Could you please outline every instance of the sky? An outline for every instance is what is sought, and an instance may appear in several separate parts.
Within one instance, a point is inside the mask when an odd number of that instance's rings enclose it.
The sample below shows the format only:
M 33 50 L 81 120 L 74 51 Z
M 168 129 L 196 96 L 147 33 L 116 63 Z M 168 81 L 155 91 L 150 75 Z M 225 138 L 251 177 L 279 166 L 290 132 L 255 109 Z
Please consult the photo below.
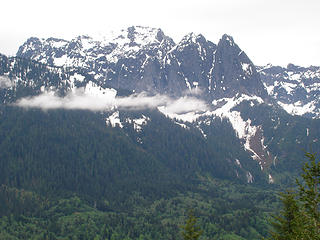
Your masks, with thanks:
M 92 0 L 88 1 L 78 0 L 9 0 L 1 2 L 0 27 L 0 53 L 11 56 L 15 55 L 20 45 L 31 36 L 42 38 L 54 37 L 69 40 L 79 35 L 86 34 L 106 34 L 113 30 L 121 29 L 136 25 L 160 28 L 177 43 L 181 40 L 183 36 L 191 32 L 202 35 L 208 40 L 217 43 L 224 33 L 231 35 L 240 48 L 245 51 L 255 65 L 264 65 L 268 64 L 285 66 L 290 63 L 302 66 L 320 66 L 320 0 L 160 0 Z

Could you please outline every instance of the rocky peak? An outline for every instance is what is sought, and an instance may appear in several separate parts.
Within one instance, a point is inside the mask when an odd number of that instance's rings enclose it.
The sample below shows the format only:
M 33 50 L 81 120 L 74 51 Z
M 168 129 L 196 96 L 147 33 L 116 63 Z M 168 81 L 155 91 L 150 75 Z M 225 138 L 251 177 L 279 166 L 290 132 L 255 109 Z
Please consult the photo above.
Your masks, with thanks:
M 190 33 L 186 35 L 182 38 L 182 39 L 176 46 L 175 48 L 179 51 L 183 51 L 183 49 L 189 46 L 194 46 L 198 45 L 199 46 L 203 46 L 207 44 L 208 42 L 203 35 L 199 34 L 200 35 L 196 35 L 195 33 Z
M 183 37 L 180 43 L 180 44 L 185 43 L 189 43 L 193 42 L 194 43 L 207 41 L 206 40 L 204 36 L 200 34 L 196 34 L 192 32 L 188 34 Z
M 223 35 L 219 42 L 220 45 L 232 46 L 236 45 L 235 44 L 233 37 L 227 34 L 223 34 Z
M 179 93 L 184 93 L 190 91 L 195 88 L 199 88 L 207 92 L 209 84 L 208 81 L 208 76 L 210 75 L 210 71 L 214 57 L 214 52 L 216 49 L 216 45 L 209 41 L 207 41 L 203 35 L 197 35 L 193 33 L 189 33 L 183 37 L 181 41 L 168 53 L 165 60 L 166 64 L 166 69 L 169 75 L 168 79 L 169 91 L 172 90 Z
M 189 33 L 177 44 L 169 37 L 165 35 L 161 29 L 137 26 L 133 26 L 105 36 L 79 36 L 69 41 L 53 38 L 44 39 L 30 38 L 19 50 L 17 56 L 25 57 L 52 65 L 80 67 L 93 74 L 96 80 L 103 83 L 105 87 L 125 88 L 129 90 L 144 91 L 144 90 L 163 93 L 170 93 L 174 95 L 179 95 L 195 88 L 200 88 L 212 99 L 223 97 L 230 97 L 240 93 L 264 97 L 266 92 L 254 65 L 247 56 L 238 46 L 231 36 L 224 34 L 217 45 L 206 39 L 202 34 Z
M 306 68 L 292 64 L 293 63 L 289 63 L 287 66 L 287 68 L 288 70 L 293 72 L 298 71 L 305 71 L 306 69 Z
M 231 36 L 224 34 L 217 45 L 217 49 L 215 55 L 215 59 L 213 73 L 213 79 L 211 89 L 213 93 L 214 98 L 225 96 L 231 97 L 236 95 L 238 93 L 243 93 L 249 95 L 255 95 L 264 98 L 268 95 L 262 83 L 259 75 L 254 65 L 245 53 L 245 52 L 240 49 Z
M 132 26 L 125 29 L 119 31 L 121 32 L 114 32 L 109 36 L 105 38 L 104 39 L 105 42 L 109 42 L 110 43 L 114 42 L 118 44 L 119 44 L 119 39 L 122 39 L 122 44 L 124 44 L 135 43 L 136 45 L 143 46 L 158 44 L 165 40 L 171 40 L 174 44 L 173 40 L 164 34 L 162 30 L 158 28 L 154 28 L 138 26 Z

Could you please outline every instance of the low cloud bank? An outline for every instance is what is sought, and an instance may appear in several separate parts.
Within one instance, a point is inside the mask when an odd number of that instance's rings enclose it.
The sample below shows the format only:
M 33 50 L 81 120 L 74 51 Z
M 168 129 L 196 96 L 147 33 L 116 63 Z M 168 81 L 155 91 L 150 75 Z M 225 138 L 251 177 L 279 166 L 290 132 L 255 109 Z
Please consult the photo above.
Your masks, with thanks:
M 146 109 L 153 109 L 159 107 L 165 107 L 167 112 L 179 114 L 194 111 L 205 111 L 207 107 L 206 103 L 203 101 L 191 96 L 187 96 L 176 99 L 171 98 L 165 95 L 159 95 L 149 96 L 145 93 L 142 93 L 125 97 L 116 97 L 116 93 L 114 90 L 110 89 L 102 94 L 91 94 L 79 89 L 77 91 L 69 93 L 64 97 L 59 97 L 54 94 L 54 92 L 46 92 L 37 96 L 22 98 L 15 102 L 13 105 L 25 108 L 38 108 L 43 110 L 58 109 L 73 109 L 97 111 L 105 111 L 112 110 L 113 108 L 133 110 Z
M 0 76 L 0 89 L 5 88 L 9 88 L 13 85 L 11 81 L 8 77 L 4 76 Z

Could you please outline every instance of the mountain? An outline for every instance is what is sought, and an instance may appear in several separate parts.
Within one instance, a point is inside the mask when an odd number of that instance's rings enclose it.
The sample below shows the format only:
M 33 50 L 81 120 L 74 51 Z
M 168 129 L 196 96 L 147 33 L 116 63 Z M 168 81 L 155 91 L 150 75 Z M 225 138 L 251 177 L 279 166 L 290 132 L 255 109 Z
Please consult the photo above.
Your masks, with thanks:
M 17 56 L 21 57 L 28 58 L 52 65 L 65 66 L 80 67 L 93 75 L 95 80 L 103 87 L 125 88 L 131 90 L 151 90 L 150 87 L 157 88 L 161 87 L 161 91 L 165 90 L 160 86 L 162 77 L 160 71 L 163 66 L 162 58 L 173 47 L 174 43 L 172 39 L 168 37 L 159 29 L 139 27 L 131 27 L 118 33 L 114 33 L 109 37 L 100 37 L 97 39 L 87 36 L 80 36 L 70 41 L 49 38 L 45 40 L 36 38 L 31 38 L 19 48 Z
M 174 96 L 183 96 L 191 90 L 202 89 L 202 96 L 212 100 L 235 96 L 237 94 L 255 95 L 265 100 L 269 98 L 273 99 L 291 114 L 307 114 L 307 117 L 318 117 L 317 99 L 319 86 L 319 67 L 303 68 L 290 64 L 287 69 L 275 66 L 256 67 L 234 41 L 232 37 L 225 34 L 216 45 L 201 35 L 188 34 L 177 44 L 160 29 L 136 26 L 113 33 L 107 36 L 79 36 L 69 41 L 55 38 L 41 39 L 33 37 L 27 40 L 18 50 L 17 57 L 31 59 L 52 66 L 81 69 L 82 74 L 86 73 L 86 80 L 90 79 L 96 84 L 104 88 L 126 89 L 130 91 L 168 94 Z M 75 79 L 75 85 L 82 80 Z
M 297 109 L 307 117 L 317 117 L 317 95 L 319 91 L 317 87 L 317 68 L 304 69 L 290 65 L 287 70 L 279 67 L 256 67 L 244 52 L 240 49 L 231 36 L 224 34 L 217 45 L 207 40 L 202 35 L 188 34 L 177 44 L 159 29 L 140 27 L 131 27 L 106 37 L 93 38 L 88 36 L 80 36 L 70 41 L 49 38 L 45 39 L 30 38 L 19 49 L 17 56 L 39 61 L 47 65 L 57 64 L 70 71 L 70 69 L 82 70 L 82 75 L 77 75 L 79 79 L 73 78 L 65 83 L 69 87 L 65 92 L 86 84 L 98 86 L 103 89 L 114 88 L 119 92 L 126 91 L 138 93 L 143 92 L 150 94 L 164 94 L 171 97 L 178 98 L 198 92 L 196 98 L 205 100 L 208 104 L 207 108 L 189 112 L 171 113 L 169 108 L 163 106 L 158 109 L 168 117 L 178 119 L 177 123 L 185 125 L 184 121 L 189 122 L 202 133 L 203 137 L 207 136 L 203 122 L 210 124 L 211 119 L 220 118 L 228 119 L 244 149 L 259 163 L 261 169 L 269 169 L 278 154 L 272 154 L 264 143 L 266 133 L 262 125 L 254 125 L 252 119 L 257 116 L 248 116 L 245 121 L 242 115 L 244 110 L 236 111 L 237 106 L 250 102 L 245 108 L 251 109 L 256 105 L 260 107 L 266 105 L 269 112 L 281 111 L 282 107 L 290 114 L 297 114 Z M 294 76 L 296 88 L 287 92 L 289 86 L 293 87 L 294 81 L 288 76 Z M 126 120 L 118 117 L 116 121 L 122 126 Z M 110 115 L 113 119 L 119 113 L 114 112 Z M 278 127 L 273 119 L 273 128 Z M 303 124 L 304 131 L 309 128 Z
M 18 49 L 17 56 L 34 60 L 51 65 L 80 67 L 86 70 L 88 74 L 92 74 L 98 85 L 104 87 L 119 88 L 141 92 L 146 91 L 153 93 L 162 93 L 176 96 L 184 94 L 192 89 L 201 88 L 209 99 L 215 99 L 222 96 L 233 96 L 237 93 L 256 94 L 266 97 L 267 95 L 253 64 L 243 51 L 234 43 L 232 37 L 224 35 L 217 45 L 205 39 L 202 35 L 187 34 L 177 45 L 159 29 L 140 27 L 131 27 L 108 38 L 97 39 L 87 36 L 80 36 L 70 41 L 61 40 L 52 38 L 44 39 L 30 38 Z M 236 92 L 231 89 L 238 89 Z
M 278 104 L 290 114 L 297 115 L 301 115 L 313 118 L 319 118 L 319 110 L 320 104 L 319 100 L 320 72 L 320 67 L 316 67 L 312 66 L 308 67 L 301 67 L 290 64 L 286 68 L 270 65 L 258 68 L 262 80 L 270 96 L 277 101 Z
M 268 96 L 263 86 L 259 76 L 254 65 L 244 52 L 236 45 L 232 37 L 227 35 L 223 35 L 221 40 L 219 41 L 215 57 L 214 67 L 212 71 L 213 73 L 212 88 L 214 97 L 218 96 L 219 98 L 236 96 L 234 95 L 238 94 L 242 94 L 259 96 L 264 99 Z
M 259 239 L 266 234 L 267 227 L 261 220 L 275 203 L 273 190 L 282 185 L 290 186 L 299 172 L 304 150 L 318 151 L 320 147 L 319 93 L 320 67 L 303 68 L 291 64 L 286 68 L 274 66 L 256 66 L 230 35 L 223 35 L 217 44 L 207 40 L 203 35 L 187 34 L 177 44 L 160 29 L 135 26 L 104 36 L 79 36 L 69 41 L 55 38 L 41 39 L 32 36 L 20 47 L 15 57 L 0 56 L 0 184 L 0 199 L 6 207 L 10 198 L 20 206 L 29 206 L 11 210 L 32 216 L 28 209 L 44 208 L 49 220 L 57 210 L 80 205 L 94 213 L 92 217 L 102 229 L 106 216 L 102 221 L 95 211 L 107 212 L 109 218 L 118 223 L 109 232 L 103 228 L 101 235 L 110 240 L 127 219 L 144 219 L 142 223 L 157 222 L 156 227 L 169 220 L 165 217 L 159 220 L 158 216 L 166 216 L 174 210 L 178 212 L 194 203 L 207 218 L 202 222 L 206 229 L 206 237 L 216 237 L 229 231 L 248 239 Z M 148 239 L 177 239 L 177 224 L 166 224 L 172 233 L 168 238 L 166 231 L 157 229 L 162 235 L 153 235 Z M 50 222 L 50 231 L 56 233 L 71 223 L 63 225 L 64 219 L 72 219 L 78 215 L 65 217 L 58 212 L 59 222 Z M 142 228 L 156 231 L 147 224 L 132 232 L 129 222 L 124 236 L 113 239 L 138 238 Z M 219 232 L 216 227 L 208 224 L 213 218 L 224 231 Z M 246 216 L 258 216 L 254 224 L 248 222 Z M 232 216 L 244 225 L 240 226 L 230 220 L 230 207 Z M 148 213 L 135 212 L 130 216 L 132 209 L 138 211 L 148 208 Z M 55 202 L 53 206 L 47 205 L 45 198 Z M 0 208 L 0 213 L 10 214 L 6 208 Z M 61 230 L 57 236 L 66 236 L 65 230 Z M 32 200 L 37 206 L 29 205 L 29 196 Z M 81 201 L 73 197 L 80 196 Z M 47 217 L 41 213 L 38 217 Z
M 250 167 L 239 174 L 239 169 L 232 171 L 239 177 L 244 176 L 248 182 L 254 181 L 253 171 L 258 178 L 257 168 L 262 169 L 268 182 L 273 182 L 272 172 L 277 160 L 281 163 L 287 155 L 280 148 L 270 151 L 269 146 L 280 144 L 273 139 L 277 136 L 278 127 L 287 122 L 288 116 L 282 113 L 282 107 L 290 114 L 297 114 L 297 109 L 300 109 L 299 115 L 317 118 L 319 67 L 303 68 L 289 64 L 288 69 L 278 67 L 256 67 L 229 35 L 224 35 L 216 45 L 201 35 L 188 34 L 177 44 L 160 29 L 137 26 L 125 29 L 106 37 L 99 37 L 80 36 L 70 41 L 53 38 L 44 39 L 30 38 L 18 50 L 17 57 L 9 58 L 2 56 L 2 75 L 8 77 L 10 86 L 2 89 L 2 102 L 14 102 L 27 96 L 55 92 L 57 96 L 78 99 L 69 95 L 84 87 L 84 93 L 93 97 L 100 96 L 101 101 L 115 101 L 121 96 L 128 96 L 134 101 L 161 102 L 152 106 L 169 118 L 177 125 L 190 132 L 194 128 L 200 134 L 207 144 L 214 135 L 213 142 L 217 142 L 220 136 L 215 135 L 219 119 L 229 122 L 228 138 L 235 135 L 239 143 L 237 155 L 244 151 L 244 160 L 239 160 L 236 156 L 232 156 L 233 165 L 242 167 L 242 162 L 251 162 Z M 152 140 L 142 140 L 141 132 L 152 122 L 152 118 L 141 113 L 135 118 L 126 117 L 126 110 L 117 106 L 106 110 L 105 114 L 107 125 L 113 127 L 118 126 L 127 132 L 128 125 L 134 126 L 137 142 L 147 142 Z M 310 139 L 301 143 L 305 149 L 310 142 L 317 145 L 317 138 L 309 136 L 311 121 L 302 119 L 301 129 Z M 255 113 L 260 111 L 264 109 L 269 116 L 265 119 L 255 122 L 260 117 Z M 151 96 L 160 94 L 158 99 L 146 96 L 145 100 L 140 99 L 142 93 Z M 293 155 L 288 161 L 295 162 L 293 169 L 297 168 L 298 162 Z M 195 105 L 192 109 L 181 108 L 184 104 Z M 83 105 L 76 108 L 89 109 Z M 229 159 L 228 154 L 223 158 Z

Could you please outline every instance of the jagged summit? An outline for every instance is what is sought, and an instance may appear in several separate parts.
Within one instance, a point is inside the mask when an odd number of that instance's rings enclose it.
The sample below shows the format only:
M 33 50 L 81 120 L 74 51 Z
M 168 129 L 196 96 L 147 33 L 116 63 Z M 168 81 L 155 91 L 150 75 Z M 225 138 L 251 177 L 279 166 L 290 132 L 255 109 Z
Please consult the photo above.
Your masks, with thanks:
M 234 41 L 232 37 L 226 34 L 224 34 L 217 45 L 217 49 L 215 55 L 215 60 L 213 72 L 213 76 L 214 80 L 212 86 L 212 91 L 214 91 L 216 95 L 222 96 L 233 96 L 237 93 L 242 93 L 250 95 L 255 95 L 264 98 L 268 96 L 258 74 L 256 70 L 255 66 L 245 53 Z
M 228 45 L 233 46 L 235 43 L 233 37 L 227 34 L 223 34 L 223 35 L 219 42 L 220 44 L 225 43 L 230 44 Z
M 202 42 L 206 41 L 205 37 L 201 34 L 197 34 L 193 32 L 192 32 L 188 34 L 183 37 L 182 40 L 178 43 L 180 44 L 185 43 L 189 43 L 193 42 L 194 43 L 198 42 Z
M 164 34 L 162 30 L 160 28 L 156 28 L 137 26 L 131 26 L 126 29 L 122 29 L 118 31 L 114 31 L 100 37 L 103 37 L 99 40 L 105 44 L 112 43 L 123 44 L 130 43 L 134 43 L 138 45 L 142 45 L 142 46 L 150 44 L 158 44 L 165 40 L 168 40 L 173 42 L 173 40 Z
M 39 61 L 50 65 L 76 67 L 83 68 L 94 75 L 93 77 L 99 84 L 105 87 L 122 88 L 137 91 L 148 91 L 154 93 L 162 93 L 179 96 L 196 88 L 203 90 L 205 97 L 211 99 L 234 96 L 239 93 L 259 96 L 265 98 L 266 92 L 254 65 L 247 56 L 238 46 L 230 35 L 224 34 L 217 45 L 208 40 L 201 34 L 190 33 L 184 36 L 180 42 L 176 43 L 160 29 L 140 26 L 133 26 L 106 35 L 94 36 L 81 35 L 69 41 L 53 38 L 43 39 L 31 38 L 19 48 L 17 55 Z
M 69 41 L 55 38 L 41 39 L 34 37 L 28 39 L 18 50 L 17 55 L 18 56 L 34 59 L 43 63 L 47 63 L 52 65 L 63 66 L 62 65 L 84 67 L 91 65 L 87 63 L 93 58 L 105 58 L 106 61 L 116 63 L 119 59 L 129 57 L 137 53 L 142 49 L 151 50 L 160 46 L 161 44 L 161 49 L 168 50 L 175 44 L 171 38 L 165 35 L 161 29 L 137 26 L 133 26 L 126 29 L 112 32 L 106 35 L 100 35 L 90 36 L 86 35 L 78 36 Z

